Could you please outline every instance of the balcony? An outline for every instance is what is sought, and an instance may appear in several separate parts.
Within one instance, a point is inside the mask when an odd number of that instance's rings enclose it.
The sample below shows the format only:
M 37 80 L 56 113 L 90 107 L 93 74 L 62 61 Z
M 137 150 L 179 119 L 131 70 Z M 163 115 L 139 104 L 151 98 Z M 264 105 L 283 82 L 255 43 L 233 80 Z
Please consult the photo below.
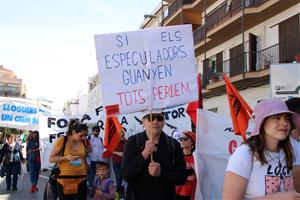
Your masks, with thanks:
M 291 63 L 295 61 L 297 55 L 300 55 L 300 42 L 290 42 L 286 43 L 280 43 L 256 52 L 244 52 L 244 68 L 242 63 L 242 55 L 237 56 L 233 58 L 227 60 L 221 63 L 217 64 L 216 69 L 221 69 L 225 70 L 222 72 L 214 71 L 216 72 L 208 71 L 204 72 L 203 77 L 203 89 L 205 89 L 203 93 L 203 97 L 209 97 L 224 93 L 225 91 L 225 87 L 223 79 L 223 75 L 224 73 L 229 75 L 231 80 L 238 89 L 243 89 L 251 86 L 270 82 L 269 81 L 269 76 L 270 74 L 269 69 L 271 64 L 284 63 Z M 252 58 L 255 58 L 256 62 L 255 63 L 251 62 Z
M 168 14 L 164 19 L 165 24 L 170 25 L 182 24 L 181 23 L 181 16 L 180 12 L 182 12 L 181 8 L 185 5 L 191 4 L 196 0 L 174 0 L 168 8 Z
M 168 26 L 172 25 L 185 24 L 192 24 L 193 28 L 193 30 L 199 27 L 202 23 L 202 14 L 204 10 L 204 0 L 175 0 L 171 3 L 169 3 L 170 5 L 168 8 L 168 14 L 164 19 L 164 24 Z M 208 7 L 213 4 L 217 0 L 205 0 L 206 6 L 207 7 Z
M 226 41 L 242 32 L 242 5 L 241 0 L 232 0 L 230 4 L 225 1 L 209 13 L 207 14 L 206 21 L 207 38 L 211 40 L 207 45 L 207 49 L 212 48 Z M 284 10 L 300 2 L 297 0 L 280 1 L 276 0 L 244 0 L 245 4 L 244 19 L 244 30 L 247 30 L 264 21 L 270 18 Z M 205 39 L 195 32 L 194 33 L 194 38 L 196 49 L 200 47 L 199 43 Z

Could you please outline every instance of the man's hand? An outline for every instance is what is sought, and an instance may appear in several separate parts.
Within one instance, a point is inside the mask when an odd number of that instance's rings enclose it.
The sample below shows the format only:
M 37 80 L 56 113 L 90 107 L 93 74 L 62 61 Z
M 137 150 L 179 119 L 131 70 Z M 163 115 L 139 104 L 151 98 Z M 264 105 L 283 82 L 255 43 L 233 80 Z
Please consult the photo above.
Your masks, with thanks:
M 155 151 L 155 143 L 149 140 L 147 140 L 145 144 L 145 147 L 142 153 L 142 157 L 143 156 L 146 161 L 150 155 Z
M 148 169 L 148 171 L 150 175 L 155 177 L 159 177 L 161 172 L 161 167 L 159 163 L 153 161 L 151 162 L 150 163 Z

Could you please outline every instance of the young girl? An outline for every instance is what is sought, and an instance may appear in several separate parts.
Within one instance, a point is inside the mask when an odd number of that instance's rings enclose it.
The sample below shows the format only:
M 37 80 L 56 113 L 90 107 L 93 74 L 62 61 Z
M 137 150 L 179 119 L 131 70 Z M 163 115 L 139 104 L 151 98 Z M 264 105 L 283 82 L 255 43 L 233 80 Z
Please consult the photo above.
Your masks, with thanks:
M 293 166 L 294 158 L 293 150 L 290 143 L 289 135 L 291 127 L 291 123 L 295 123 L 297 120 L 297 116 L 294 112 L 289 111 L 285 103 L 278 99 L 268 99 L 257 104 L 254 110 L 255 118 L 255 126 L 251 134 L 251 137 L 246 140 L 244 144 L 237 148 L 233 155 L 229 159 L 225 176 L 223 192 L 223 199 L 300 199 L 300 194 L 294 191 L 294 188 L 291 171 Z
M 111 200 L 115 199 L 116 195 L 116 187 L 112 179 L 108 178 L 109 169 L 109 165 L 105 161 L 101 161 L 97 163 L 96 168 L 96 176 L 94 180 L 94 200 Z

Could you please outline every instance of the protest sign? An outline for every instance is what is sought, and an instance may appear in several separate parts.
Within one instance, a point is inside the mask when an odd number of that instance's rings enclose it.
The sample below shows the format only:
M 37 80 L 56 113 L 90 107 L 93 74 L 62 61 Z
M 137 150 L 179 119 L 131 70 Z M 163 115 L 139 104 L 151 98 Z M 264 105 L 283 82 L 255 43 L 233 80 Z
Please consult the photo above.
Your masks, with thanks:
M 194 153 L 195 166 L 196 170 L 197 178 L 196 199 L 222 199 L 222 192 L 225 172 L 227 165 L 227 161 L 230 156 L 234 151 L 242 142 L 242 137 L 234 134 L 233 129 L 231 118 L 223 116 L 222 115 L 200 109 L 198 109 L 197 128 L 196 149 Z M 250 133 L 249 131 L 253 129 L 253 124 L 249 122 L 249 126 L 246 135 L 249 137 Z
M 38 129 L 39 121 L 39 114 L 42 113 L 48 113 L 47 109 L 41 106 L 40 106 L 38 101 L 16 98 L 0 97 L 0 126 L 3 127 L 15 128 L 25 130 L 36 130 Z
M 143 110 L 161 109 L 198 100 L 198 90 L 192 30 L 191 25 L 181 25 L 179 26 L 171 26 L 127 32 L 108 34 L 95 35 L 95 42 L 99 73 L 99 77 L 102 89 L 103 104 L 107 115 L 122 114 L 131 113 Z

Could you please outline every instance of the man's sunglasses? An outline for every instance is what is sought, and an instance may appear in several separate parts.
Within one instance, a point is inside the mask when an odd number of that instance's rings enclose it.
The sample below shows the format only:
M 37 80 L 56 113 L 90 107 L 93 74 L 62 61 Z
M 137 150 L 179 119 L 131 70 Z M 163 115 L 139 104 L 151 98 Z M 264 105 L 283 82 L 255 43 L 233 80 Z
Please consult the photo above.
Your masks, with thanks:
M 160 115 L 152 114 L 152 121 L 156 120 L 155 119 L 160 122 L 164 120 L 164 116 L 162 115 Z M 150 114 L 147 115 L 143 117 L 149 121 L 150 121 Z
M 179 138 L 179 141 L 183 142 L 184 141 L 188 141 L 190 139 L 187 137 L 183 137 Z

